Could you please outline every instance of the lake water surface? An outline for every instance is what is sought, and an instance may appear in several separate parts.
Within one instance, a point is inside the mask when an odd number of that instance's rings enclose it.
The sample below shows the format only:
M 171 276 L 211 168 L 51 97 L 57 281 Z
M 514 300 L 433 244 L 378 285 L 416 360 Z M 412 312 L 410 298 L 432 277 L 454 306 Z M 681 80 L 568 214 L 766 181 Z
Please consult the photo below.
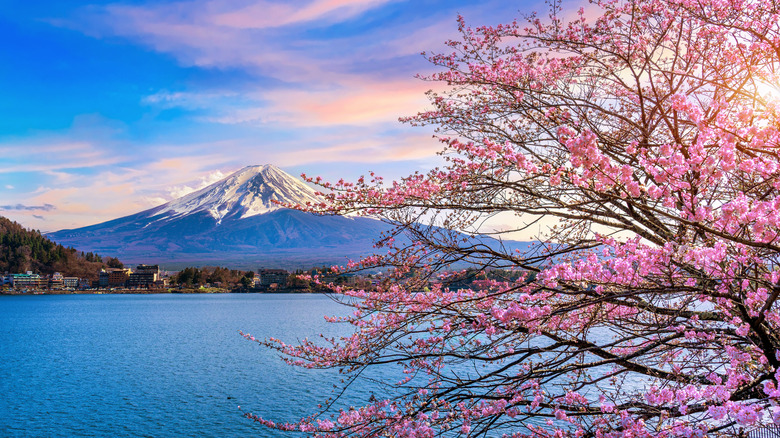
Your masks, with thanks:
M 332 395 L 332 386 L 339 378 L 332 370 L 302 370 L 284 365 L 275 355 L 238 335 L 239 329 L 261 338 L 272 336 L 288 341 L 346 329 L 323 322 L 323 315 L 345 314 L 344 307 L 321 295 L 248 294 L 164 295 L 66 295 L 0 296 L 0 435 L 11 437 L 41 437 L 102 436 L 135 437 L 188 436 L 210 437 L 281 436 L 243 417 L 238 407 L 274 420 L 292 421 L 315 411 L 317 404 Z M 364 402 L 367 395 L 358 386 L 352 395 Z

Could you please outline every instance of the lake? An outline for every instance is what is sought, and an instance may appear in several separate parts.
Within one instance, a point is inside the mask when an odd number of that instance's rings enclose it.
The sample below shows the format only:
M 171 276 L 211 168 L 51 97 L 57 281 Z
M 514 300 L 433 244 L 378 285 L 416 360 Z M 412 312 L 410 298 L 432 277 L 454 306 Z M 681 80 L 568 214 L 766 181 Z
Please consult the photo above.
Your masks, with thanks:
M 238 329 L 260 338 L 273 336 L 289 342 L 323 333 L 332 335 L 349 328 L 326 323 L 321 316 L 346 313 L 345 308 L 322 295 L 252 294 L 62 295 L 0 296 L 0 435 L 7 437 L 56 437 L 89 436 L 135 437 L 190 436 L 209 437 L 284 436 L 244 418 L 238 407 L 276 421 L 293 421 L 315 411 L 318 403 L 327 400 L 339 378 L 335 370 L 303 370 L 285 365 L 276 355 L 239 336 Z M 358 403 L 368 398 L 367 388 L 355 387 L 352 395 Z

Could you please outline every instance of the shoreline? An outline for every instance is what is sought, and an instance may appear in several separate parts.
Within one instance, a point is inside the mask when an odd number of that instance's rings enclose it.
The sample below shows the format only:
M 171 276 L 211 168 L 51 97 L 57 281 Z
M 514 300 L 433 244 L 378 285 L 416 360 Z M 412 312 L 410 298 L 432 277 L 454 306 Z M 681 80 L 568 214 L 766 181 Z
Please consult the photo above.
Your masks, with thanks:
M 168 288 L 164 289 L 98 289 L 76 290 L 4 290 L 0 291 L 0 295 L 89 295 L 112 294 L 157 294 L 190 293 L 230 293 L 231 291 L 226 289 L 222 290 L 190 289 L 175 289 Z
M 175 288 L 163 288 L 161 289 L 98 289 L 76 290 L 8 290 L 6 289 L 0 290 L 0 295 L 26 296 L 27 295 L 106 295 L 129 294 L 209 294 L 232 293 L 271 293 L 294 294 L 300 294 L 323 293 L 320 291 L 300 290 L 290 289 L 265 290 L 259 289 L 241 290 L 220 288 L 187 288 L 183 289 Z

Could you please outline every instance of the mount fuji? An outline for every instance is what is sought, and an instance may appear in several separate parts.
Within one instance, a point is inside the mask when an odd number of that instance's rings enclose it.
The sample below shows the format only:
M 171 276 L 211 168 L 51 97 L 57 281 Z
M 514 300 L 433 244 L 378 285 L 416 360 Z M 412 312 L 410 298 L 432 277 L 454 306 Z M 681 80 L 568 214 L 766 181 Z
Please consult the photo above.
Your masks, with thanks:
M 142 212 L 91 226 L 49 233 L 47 237 L 61 244 L 118 258 L 126 263 L 158 263 L 170 269 L 191 265 L 228 265 L 232 267 L 255 269 L 259 267 L 307 268 L 317 264 L 344 263 L 347 257 L 354 258 L 371 252 L 373 243 L 389 225 L 374 219 L 360 217 L 321 216 L 281 207 L 274 202 L 301 204 L 323 201 L 310 187 L 273 165 L 246 167 L 218 182 L 180 198 Z

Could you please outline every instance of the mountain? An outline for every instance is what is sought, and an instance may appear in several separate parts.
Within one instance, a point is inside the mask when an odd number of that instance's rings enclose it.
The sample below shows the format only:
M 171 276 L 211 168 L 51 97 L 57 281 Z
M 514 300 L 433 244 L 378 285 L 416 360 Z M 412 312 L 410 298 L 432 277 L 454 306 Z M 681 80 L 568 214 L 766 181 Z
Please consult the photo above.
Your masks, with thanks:
M 294 203 L 323 202 L 310 187 L 273 165 L 248 166 L 214 184 L 162 205 L 128 216 L 86 227 L 49 233 L 48 237 L 61 244 L 74 246 L 80 249 L 118 257 L 126 263 L 158 263 L 172 269 L 194 264 L 201 265 L 227 264 L 236 268 L 281 267 L 285 268 L 310 267 L 316 264 L 344 263 L 347 257 L 353 258 L 371 251 L 375 239 L 390 227 L 381 221 L 359 217 L 321 216 L 281 207 L 273 202 Z
M 267 164 L 262 166 L 249 166 L 212 185 L 142 213 L 148 213 L 155 218 L 170 220 L 206 211 L 219 225 L 224 218 L 242 219 L 275 211 L 283 208 L 273 202 L 305 204 L 307 202 L 319 203 L 324 201 L 311 188 L 275 166 Z
M 57 244 L 43 236 L 38 231 L 26 229 L 19 224 L 4 217 L 0 217 L 0 273 L 23 273 L 27 271 L 32 271 L 42 274 L 52 274 L 59 271 L 65 276 L 74 276 L 96 280 L 99 270 L 106 267 L 121 267 L 122 263 L 118 260 L 109 257 L 104 259 L 99 255 L 90 253 L 84 254 L 73 248 L 68 248 Z

